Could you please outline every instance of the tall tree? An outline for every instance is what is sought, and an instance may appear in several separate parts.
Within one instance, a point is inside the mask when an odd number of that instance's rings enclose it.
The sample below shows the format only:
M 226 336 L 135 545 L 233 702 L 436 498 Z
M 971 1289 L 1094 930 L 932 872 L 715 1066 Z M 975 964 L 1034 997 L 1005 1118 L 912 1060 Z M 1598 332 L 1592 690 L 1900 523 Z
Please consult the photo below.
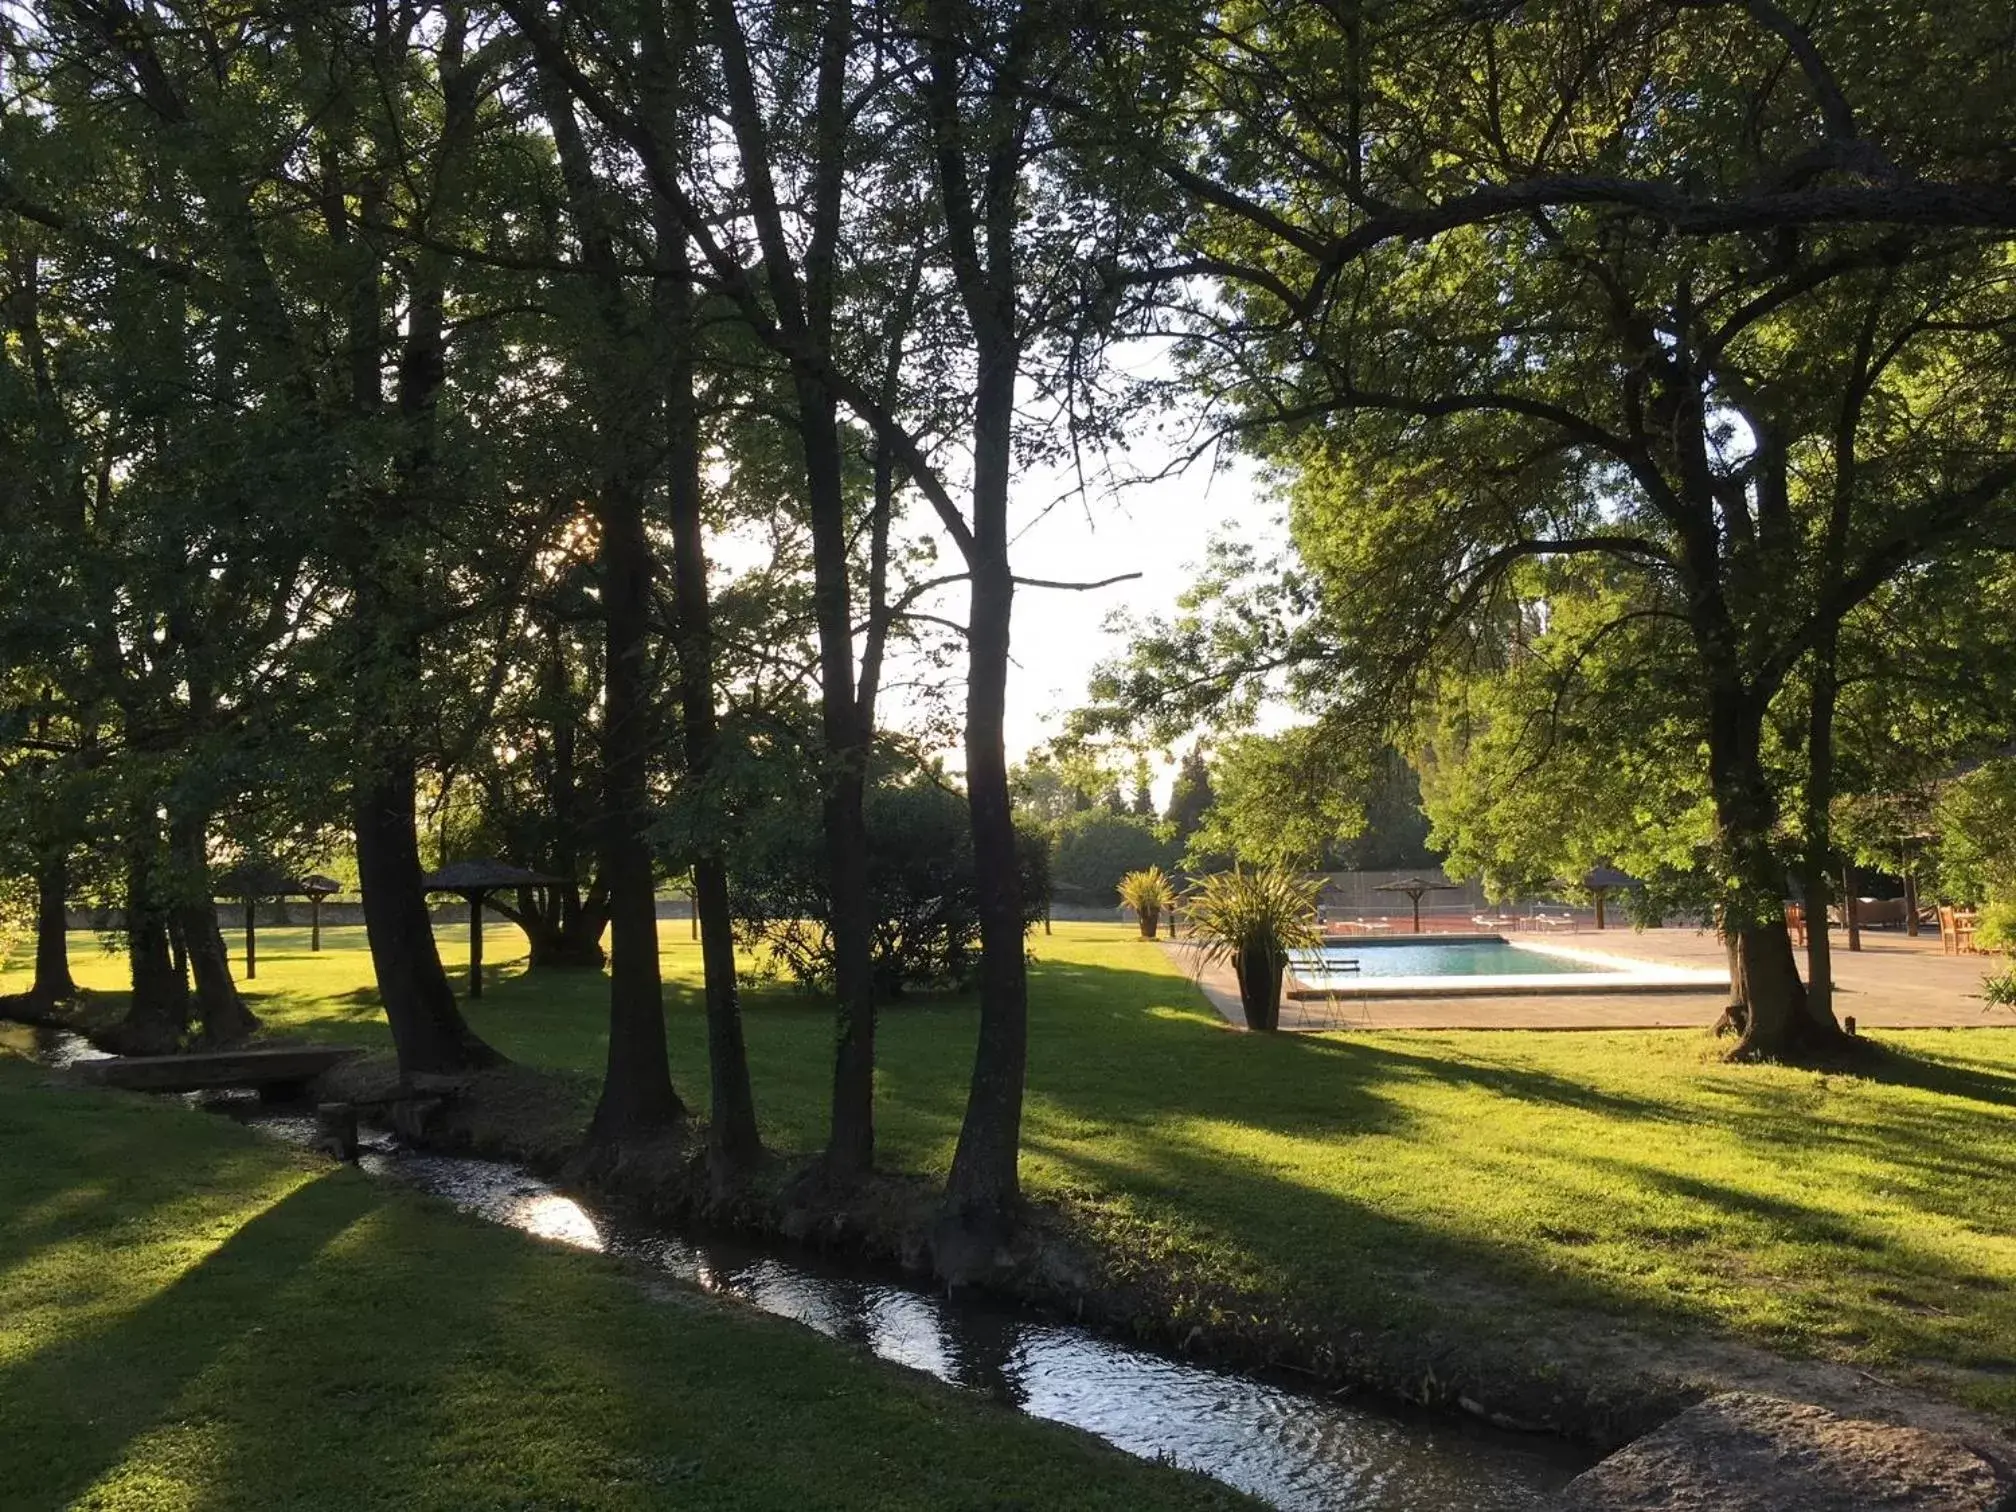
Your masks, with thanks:
M 1203 744 L 1195 742 L 1181 760 L 1171 788 L 1170 801 L 1162 818 L 1171 826 L 1176 844 L 1187 845 L 1216 799 Z
M 1336 637 L 1329 669 L 1381 740 L 1405 726 L 1413 700 L 1531 561 L 1597 557 L 1638 583 L 1623 612 L 1672 620 L 1707 758 L 1723 916 L 1751 1054 L 1803 1054 L 1839 1038 L 1832 1014 L 1801 987 L 1783 925 L 1784 868 L 1773 838 L 1785 805 L 1765 758 L 1766 715 L 1800 663 L 1828 664 L 1840 619 L 1881 584 L 2003 522 L 2013 475 L 2002 426 L 1974 402 L 2006 382 L 2003 258 L 1992 238 L 1867 228 L 1759 231 L 1674 218 L 1650 195 L 1612 194 L 1592 180 L 1670 187 L 1672 200 L 1744 199 L 1772 172 L 1825 173 L 1862 139 L 1849 94 L 1896 140 L 1961 159 L 1981 103 L 1969 84 L 1916 117 L 1890 75 L 1773 8 L 1652 6 L 1590 34 L 1572 6 L 1511 22 L 1472 10 L 1400 9 L 1339 29 L 1312 7 L 1268 7 L 1279 29 L 1257 50 L 1219 33 L 1206 46 L 1213 116 L 1186 122 L 1162 162 L 1203 211 L 1195 246 L 1233 298 L 1185 306 L 1214 373 L 1273 457 L 1297 472 L 1295 534 L 1320 599 L 1299 604 Z M 1206 160 L 1296 187 L 1287 214 L 1196 168 Z M 1278 668 L 1310 648 L 1248 635 L 1243 650 Z M 1943 403 L 1915 375 L 1958 362 L 1969 378 Z M 1808 740 L 1825 768 L 1828 679 L 1821 675 Z M 1177 660 L 1196 647 L 1180 633 L 1158 646 Z M 1443 455 L 1434 472 L 1413 462 L 1426 440 Z M 1479 175 L 1507 184 L 1504 194 L 1468 192 Z M 1933 48 L 1935 75 L 1957 68 L 1957 57 Z M 1344 61 L 1326 74 L 1312 64 L 1329 47 Z M 1941 414 L 1929 433 L 1902 417 Z
M 654 558 L 646 530 L 645 505 L 660 447 L 656 405 L 637 403 L 636 383 L 662 353 L 651 332 L 649 307 L 626 287 L 617 260 L 616 204 L 597 177 L 568 95 L 549 81 L 544 92 L 576 235 L 591 279 L 597 340 L 585 355 L 592 374 L 589 390 L 604 462 L 596 482 L 597 564 L 604 626 L 603 742 L 605 771 L 599 846 L 612 923 L 610 1026 L 602 1095 L 590 1128 L 591 1142 L 609 1151 L 667 1133 L 685 1110 L 672 1085 L 667 1057 L 658 948 L 653 860 L 648 839 L 648 768 L 655 740 L 646 669 Z

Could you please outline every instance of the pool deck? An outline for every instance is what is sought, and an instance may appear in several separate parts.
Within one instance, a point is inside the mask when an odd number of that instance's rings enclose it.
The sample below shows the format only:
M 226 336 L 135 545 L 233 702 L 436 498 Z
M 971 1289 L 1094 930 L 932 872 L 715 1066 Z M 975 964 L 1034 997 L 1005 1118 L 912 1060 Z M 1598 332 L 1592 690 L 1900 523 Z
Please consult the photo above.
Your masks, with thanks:
M 1280 1026 L 1285 1030 L 1705 1028 L 1713 1024 L 1727 1002 L 1726 987 L 1698 991 L 1525 993 L 1516 996 L 1344 997 L 1283 1001 Z M 1861 952 L 1847 952 L 1841 930 L 1833 934 L 1837 1016 L 1854 1015 L 1862 1028 L 1941 1028 L 2016 1027 L 2016 1013 L 1987 1010 L 1979 995 L 1981 978 L 1997 964 L 1993 957 L 1943 955 L 1936 931 L 1914 939 L 1893 931 L 1864 931 Z M 1727 969 L 1721 941 L 1706 931 L 1682 927 L 1640 931 L 1620 928 L 1549 936 L 1549 942 L 1665 967 L 1710 971 Z M 1213 967 L 1198 975 L 1192 948 L 1180 941 L 1161 946 L 1181 969 L 1196 978 L 1209 1001 L 1230 1024 L 1245 1027 L 1230 967 Z

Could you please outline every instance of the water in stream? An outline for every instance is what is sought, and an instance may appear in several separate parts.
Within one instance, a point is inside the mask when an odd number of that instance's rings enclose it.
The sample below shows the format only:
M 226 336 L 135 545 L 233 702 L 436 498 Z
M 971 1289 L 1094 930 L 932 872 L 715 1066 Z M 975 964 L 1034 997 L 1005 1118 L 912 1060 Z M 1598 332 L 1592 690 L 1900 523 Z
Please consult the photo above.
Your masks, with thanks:
M 734 1243 L 701 1242 L 623 1221 L 506 1163 L 410 1151 L 385 1134 L 368 1135 L 360 1163 L 365 1170 L 446 1199 L 469 1212 L 547 1239 L 624 1256 L 968 1389 L 980 1390 L 1028 1414 L 1086 1429 L 1131 1454 L 1171 1459 L 1257 1496 L 1286 1512 L 1538 1512 L 1588 1458 L 1556 1442 L 1420 1414 L 1400 1414 L 1367 1403 L 1178 1360 L 1006 1307 L 941 1296 L 906 1284 Z M 304 1144 L 314 1136 L 312 1119 L 268 1113 L 249 1099 L 213 1103 L 270 1134 Z M 51 1044 L 46 1060 L 74 1057 Z

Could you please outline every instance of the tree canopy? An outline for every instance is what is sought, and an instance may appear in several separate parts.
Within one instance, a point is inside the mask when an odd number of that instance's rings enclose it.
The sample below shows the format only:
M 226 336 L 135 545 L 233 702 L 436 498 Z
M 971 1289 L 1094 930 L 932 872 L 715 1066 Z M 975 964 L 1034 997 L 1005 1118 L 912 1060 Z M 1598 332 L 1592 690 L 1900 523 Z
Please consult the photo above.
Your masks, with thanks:
M 547 966 L 609 959 L 611 1035 L 593 1143 L 600 1158 L 676 1136 L 689 1113 L 665 1062 L 654 891 L 668 874 L 691 885 L 706 957 L 709 1171 L 728 1194 L 762 1156 L 736 993 L 731 887 L 760 868 L 763 798 L 787 772 L 829 939 L 837 1037 L 823 1181 L 842 1191 L 872 1168 L 878 929 L 873 878 L 879 773 L 957 745 L 977 938 L 978 1047 L 946 1195 L 948 1255 L 981 1256 L 1015 1216 L 1026 1020 L 1025 811 L 1054 828 L 1057 881 L 1104 907 L 1121 873 L 1176 860 L 1140 766 L 1008 765 L 1013 614 L 1035 594 L 1099 586 L 1019 574 L 1014 480 L 1037 463 L 1089 475 L 1143 416 L 1177 414 L 1263 465 L 1293 536 L 1279 561 L 1241 535 L 1094 691 L 1151 749 L 1191 740 L 1169 821 L 1189 850 L 1304 864 L 1421 857 L 1414 780 L 1452 864 L 1504 884 L 1611 860 L 1722 920 L 1753 1054 L 1837 1047 L 1821 930 L 1803 990 L 1782 920 L 1790 873 L 1817 907 L 1846 855 L 1889 843 L 1870 813 L 2010 741 L 2009 549 L 2016 544 L 2016 193 L 2006 127 L 2016 63 L 2004 5 L 1847 0 L 1797 15 L 1770 0 L 1406 0 L 1371 8 L 1276 0 L 1089 8 L 1041 0 L 471 9 L 452 0 L 300 8 L 41 0 L 0 25 L 0 851 L 17 913 L 79 892 L 122 905 L 133 989 L 125 1042 L 154 1049 L 251 1033 L 210 906 L 212 874 L 240 860 L 355 861 L 380 993 L 405 1072 L 453 1074 L 497 1059 L 463 1019 L 429 933 L 421 861 L 480 849 L 563 878 L 525 922 Z M 69 992 L 58 951 L 37 994 Z

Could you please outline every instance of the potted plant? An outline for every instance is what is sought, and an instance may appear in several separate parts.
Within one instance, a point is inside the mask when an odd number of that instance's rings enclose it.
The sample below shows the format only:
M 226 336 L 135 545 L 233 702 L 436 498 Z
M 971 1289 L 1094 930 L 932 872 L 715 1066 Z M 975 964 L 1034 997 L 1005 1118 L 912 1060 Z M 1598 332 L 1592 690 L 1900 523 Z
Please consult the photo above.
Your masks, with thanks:
M 1316 900 L 1321 882 L 1282 868 L 1235 869 L 1202 878 L 1184 895 L 1184 914 L 1199 951 L 1199 964 L 1229 962 L 1238 981 L 1242 1008 L 1249 1028 L 1265 1032 L 1277 1029 L 1283 975 L 1290 950 L 1319 948 L 1322 939 L 1315 923 Z
M 1117 892 L 1122 904 L 1136 913 L 1142 938 L 1152 940 L 1157 937 L 1160 920 L 1164 910 L 1171 908 L 1175 900 L 1174 884 L 1158 865 L 1127 873 L 1120 881 Z

